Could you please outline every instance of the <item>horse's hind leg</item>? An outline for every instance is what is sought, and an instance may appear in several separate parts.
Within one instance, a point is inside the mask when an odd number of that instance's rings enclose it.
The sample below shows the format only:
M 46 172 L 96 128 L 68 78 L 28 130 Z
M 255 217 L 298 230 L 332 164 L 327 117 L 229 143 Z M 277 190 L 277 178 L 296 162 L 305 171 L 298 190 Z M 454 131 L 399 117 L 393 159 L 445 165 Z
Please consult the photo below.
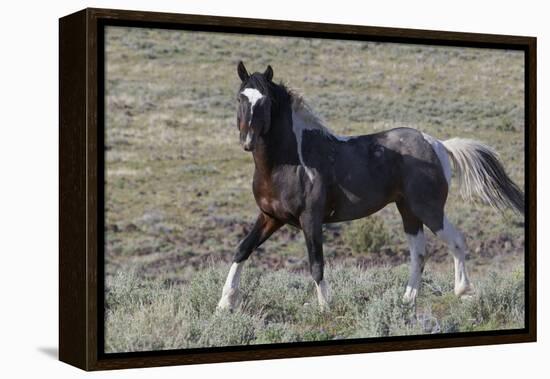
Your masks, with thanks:
M 422 272 L 424 268 L 425 259 L 426 245 L 423 229 L 423 224 L 419 218 L 414 215 L 410 208 L 406 205 L 404 201 L 397 202 L 397 206 L 402 218 L 404 230 L 407 237 L 410 253 L 411 260 L 410 271 L 410 275 L 406 290 L 403 296 L 403 301 L 409 303 L 414 303 L 419 290 Z
M 258 247 L 276 231 L 283 225 L 281 222 L 262 213 L 260 213 L 252 229 L 244 239 L 240 243 L 235 254 L 231 267 L 224 285 L 221 298 L 218 304 L 218 309 L 227 309 L 231 310 L 235 309 L 238 305 L 240 298 L 239 290 L 240 278 L 244 262 L 250 255 L 254 249 Z
M 449 222 L 447 218 L 443 215 L 443 227 L 439 230 L 434 231 L 436 235 L 448 244 L 453 255 L 454 262 L 455 276 L 454 291 L 457 296 L 467 295 L 473 291 L 473 287 L 470 282 L 468 276 L 465 263 L 465 259 L 467 254 L 467 248 L 464 236 L 462 234 L 453 224 Z
M 439 204 L 435 202 L 425 203 L 420 206 L 421 202 L 417 202 L 411 209 L 428 228 L 448 245 L 453 255 L 455 271 L 454 293 L 458 296 L 466 295 L 474 289 L 469 281 L 465 263 L 465 259 L 467 254 L 467 249 L 464 237 L 460 231 L 451 223 L 447 219 L 443 210 L 443 204 Z

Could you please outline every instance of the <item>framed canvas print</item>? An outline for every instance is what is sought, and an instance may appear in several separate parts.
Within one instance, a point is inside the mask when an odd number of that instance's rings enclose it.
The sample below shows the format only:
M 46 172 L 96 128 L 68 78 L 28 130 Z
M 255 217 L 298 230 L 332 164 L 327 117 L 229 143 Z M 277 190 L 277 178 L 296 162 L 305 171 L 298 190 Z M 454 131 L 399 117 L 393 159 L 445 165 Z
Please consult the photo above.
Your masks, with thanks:
M 536 38 L 524 37 L 96 9 L 88 9 L 60 18 L 60 318 L 60 360 L 90 370 L 524 342 L 536 341 L 536 165 Z

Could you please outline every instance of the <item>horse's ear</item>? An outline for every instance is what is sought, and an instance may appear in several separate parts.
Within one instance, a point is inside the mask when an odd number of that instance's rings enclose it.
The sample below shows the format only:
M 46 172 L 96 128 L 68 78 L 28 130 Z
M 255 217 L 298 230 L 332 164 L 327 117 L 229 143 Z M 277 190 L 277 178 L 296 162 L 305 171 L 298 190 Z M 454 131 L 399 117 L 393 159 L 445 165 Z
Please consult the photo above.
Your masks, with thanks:
M 242 81 L 244 82 L 249 79 L 249 74 L 246 69 L 243 62 L 241 61 L 239 61 L 237 69 L 238 75 L 241 80 Z
M 273 77 L 273 70 L 271 66 L 269 64 L 268 66 L 264 73 L 265 78 L 269 81 L 271 81 Z

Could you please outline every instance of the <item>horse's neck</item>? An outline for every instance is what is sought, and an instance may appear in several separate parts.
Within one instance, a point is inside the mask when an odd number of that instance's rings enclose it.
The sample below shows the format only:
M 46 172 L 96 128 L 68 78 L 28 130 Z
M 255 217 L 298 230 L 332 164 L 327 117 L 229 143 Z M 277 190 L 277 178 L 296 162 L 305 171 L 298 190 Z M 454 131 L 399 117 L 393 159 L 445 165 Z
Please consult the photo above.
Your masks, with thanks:
M 264 136 L 260 136 L 253 154 L 255 164 L 257 173 L 261 175 L 270 175 L 277 166 L 299 163 L 299 159 L 297 154 L 296 139 L 292 129 L 292 119 L 291 114 L 284 114 L 277 118 L 272 120 L 270 131 Z
M 260 138 L 257 142 L 256 146 L 254 150 L 253 155 L 255 166 L 256 174 L 262 176 L 270 176 L 276 164 L 275 160 L 271 156 L 269 149 L 263 138 Z

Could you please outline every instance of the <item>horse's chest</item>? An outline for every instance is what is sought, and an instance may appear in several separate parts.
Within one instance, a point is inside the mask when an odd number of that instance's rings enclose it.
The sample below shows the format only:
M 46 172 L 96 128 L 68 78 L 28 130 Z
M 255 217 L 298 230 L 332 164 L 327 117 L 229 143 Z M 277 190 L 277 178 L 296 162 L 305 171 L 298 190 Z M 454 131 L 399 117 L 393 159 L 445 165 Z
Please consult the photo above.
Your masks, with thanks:
M 256 202 L 259 208 L 265 213 L 271 215 L 275 217 L 281 218 L 285 212 L 285 207 L 284 207 L 280 198 L 271 188 L 265 188 L 261 186 L 255 187 L 254 190 L 254 194 Z
M 256 199 L 257 203 L 260 208 L 263 212 L 280 218 L 284 213 L 284 208 L 280 200 L 276 198 L 272 197 L 265 196 L 261 196 Z
M 269 179 L 259 178 L 255 179 L 253 185 L 253 191 L 256 202 L 259 208 L 265 213 L 273 217 L 286 221 L 292 218 L 292 210 L 291 204 L 285 197 L 282 190 L 278 188 L 277 183 Z

